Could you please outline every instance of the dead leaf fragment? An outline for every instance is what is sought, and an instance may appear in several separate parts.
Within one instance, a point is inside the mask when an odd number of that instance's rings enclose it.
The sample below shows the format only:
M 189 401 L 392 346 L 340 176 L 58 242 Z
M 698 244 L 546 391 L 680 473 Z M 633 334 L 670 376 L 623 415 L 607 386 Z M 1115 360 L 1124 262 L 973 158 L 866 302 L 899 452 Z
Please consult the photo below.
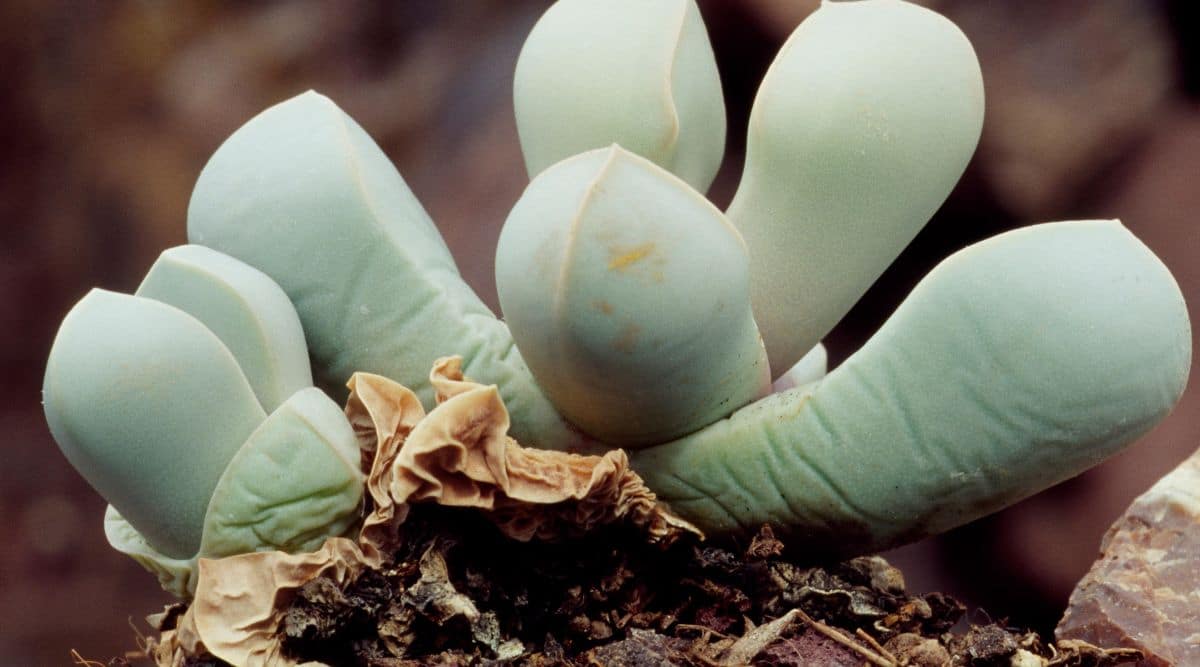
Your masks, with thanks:
M 340 592 L 366 570 L 375 570 L 404 543 L 401 529 L 414 502 L 480 509 L 503 533 L 516 540 L 551 539 L 580 534 L 600 525 L 625 522 L 642 530 L 649 542 L 667 544 L 683 534 L 700 534 L 694 527 L 667 511 L 633 471 L 623 450 L 594 456 L 525 449 L 508 436 L 509 416 L 495 386 L 478 385 L 462 377 L 460 358 L 438 359 L 431 374 L 439 405 L 427 414 L 414 393 L 384 376 L 356 373 L 348 384 L 351 391 L 345 412 L 359 440 L 370 508 L 356 541 L 330 537 L 318 551 L 305 554 L 262 552 L 200 562 L 194 603 L 153 647 L 159 665 L 182 665 L 188 656 L 210 655 L 235 665 L 295 665 L 283 650 L 282 637 L 302 638 L 336 634 L 344 621 L 312 610 L 347 608 Z M 522 654 L 522 644 L 502 638 L 496 616 L 482 611 L 450 583 L 442 551 L 430 547 L 420 559 L 420 581 L 404 592 L 403 605 L 395 611 L 384 640 L 401 655 L 412 642 L 411 618 L 402 609 L 406 606 L 439 625 L 461 616 L 475 639 L 495 660 Z M 290 606 L 298 596 L 306 597 L 307 610 Z
M 438 625 L 443 625 L 456 617 L 461 617 L 473 624 L 480 616 L 480 612 L 470 598 L 457 591 L 449 579 L 449 574 L 442 550 L 445 546 L 434 543 L 422 556 L 420 562 L 420 579 L 403 594 L 404 602 Z
M 799 610 L 792 610 L 783 616 L 768 623 L 752 629 L 735 642 L 721 658 L 719 664 L 730 667 L 747 664 L 768 646 L 779 640 L 783 633 L 796 623 L 800 613 Z
M 376 432 L 356 427 L 362 449 L 376 452 L 367 484 L 376 507 L 364 524 L 364 539 L 385 548 L 391 533 L 386 527 L 403 521 L 407 503 L 419 502 L 484 509 L 504 533 L 518 540 L 558 538 L 585 532 L 595 525 L 624 520 L 645 528 L 650 539 L 667 542 L 685 533 L 699 534 L 697 529 L 670 513 L 629 467 L 627 454 L 617 449 L 598 457 L 524 448 L 507 435 L 510 419 L 495 386 L 478 385 L 462 377 L 460 358 L 452 357 L 437 360 L 430 377 L 440 404 L 425 416 L 411 391 L 383 377 L 359 373 L 351 379 L 352 394 L 345 409 L 353 424 L 374 424 Z

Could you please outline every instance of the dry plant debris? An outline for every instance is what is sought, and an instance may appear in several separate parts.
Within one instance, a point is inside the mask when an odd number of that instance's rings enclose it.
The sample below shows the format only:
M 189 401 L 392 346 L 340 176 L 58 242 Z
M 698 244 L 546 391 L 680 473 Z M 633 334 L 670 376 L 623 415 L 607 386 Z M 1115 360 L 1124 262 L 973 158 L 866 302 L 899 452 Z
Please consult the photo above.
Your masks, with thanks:
M 259 552 L 200 562 L 196 595 L 190 606 L 175 605 L 148 619 L 162 635 L 146 641 L 145 656 L 161 666 L 276 665 L 358 665 L 376 667 L 509 664 L 536 667 L 579 665 L 678 665 L 708 667 L 809 665 L 1083 667 L 1113 666 L 1142 655 L 1132 650 L 1105 651 L 1081 642 L 1044 643 L 1040 638 L 995 624 L 952 633 L 966 609 L 943 594 L 909 595 L 901 573 L 879 557 L 862 557 L 822 566 L 811 566 L 812 555 L 786 547 L 765 524 L 748 545 L 710 544 L 690 525 L 674 516 L 631 470 L 622 450 L 592 457 L 523 448 L 507 436 L 508 416 L 495 390 L 464 379 L 456 359 L 443 359 L 431 372 L 439 405 L 427 415 L 412 392 L 382 377 L 359 374 L 352 378 L 347 413 L 360 439 L 369 498 L 358 538 L 334 537 L 314 553 Z
M 1037 636 L 994 624 L 952 632 L 966 609 L 942 594 L 909 595 L 899 573 L 879 557 L 864 557 L 822 567 L 802 566 L 765 525 L 748 549 L 707 545 L 691 535 L 668 545 L 647 542 L 643 529 L 627 524 L 607 524 L 566 542 L 512 540 L 477 510 L 420 505 L 412 507 L 403 528 L 404 541 L 376 568 L 366 568 L 350 582 L 323 575 L 303 585 L 287 605 L 277 628 L 283 658 L 290 662 L 381 667 L 508 664 L 532 667 L 674 665 L 701 667 L 822 665 L 839 666 L 1101 667 L 1132 663 L 1141 653 L 1129 649 L 1103 650 L 1082 642 L 1048 643 Z M 227 664 L 208 656 L 190 656 L 177 664 L 191 666 Z M 155 618 L 166 631 L 182 617 L 177 607 Z

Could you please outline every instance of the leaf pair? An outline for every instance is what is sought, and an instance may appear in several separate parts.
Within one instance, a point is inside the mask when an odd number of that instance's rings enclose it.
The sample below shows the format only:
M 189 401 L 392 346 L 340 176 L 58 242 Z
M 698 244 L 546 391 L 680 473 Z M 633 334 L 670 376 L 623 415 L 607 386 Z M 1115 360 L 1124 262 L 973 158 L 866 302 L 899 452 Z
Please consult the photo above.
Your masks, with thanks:
M 181 246 L 164 252 L 133 296 L 94 289 L 68 313 L 52 347 L 44 384 L 44 406 L 53 436 L 70 461 L 112 505 L 106 525 L 113 545 L 151 564 L 175 590 L 187 590 L 193 559 L 264 549 L 303 550 L 317 546 L 328 534 L 340 534 L 356 521 L 363 485 L 354 433 L 338 405 L 313 387 L 303 332 L 293 307 L 278 286 L 256 269 L 202 246 Z

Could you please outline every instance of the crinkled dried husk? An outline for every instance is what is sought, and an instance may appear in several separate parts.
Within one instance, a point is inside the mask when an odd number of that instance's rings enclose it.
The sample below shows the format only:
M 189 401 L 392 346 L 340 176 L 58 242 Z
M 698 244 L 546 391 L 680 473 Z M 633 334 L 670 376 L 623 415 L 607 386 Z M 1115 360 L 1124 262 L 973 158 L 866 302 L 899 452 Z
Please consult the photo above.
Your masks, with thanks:
M 215 560 L 199 559 L 197 592 L 191 606 L 179 620 L 175 630 L 164 632 L 152 655 L 159 665 L 182 666 L 188 656 L 213 655 L 233 665 L 291 665 L 296 663 L 283 655 L 277 633 L 281 608 L 302 585 L 318 577 L 326 577 L 340 584 L 355 578 L 370 561 L 352 540 L 330 537 L 319 551 L 302 554 L 285 554 L 281 552 L 259 552 Z
M 437 361 L 430 376 L 440 405 L 415 428 L 391 469 L 390 496 L 399 503 L 431 500 L 443 505 L 485 508 L 501 530 L 514 539 L 554 539 L 587 530 L 596 525 L 625 520 L 645 529 L 651 540 L 658 541 L 698 530 L 664 509 L 643 482 L 630 468 L 625 451 L 613 449 L 602 456 L 585 456 L 522 447 L 507 435 L 509 419 L 496 387 L 479 385 L 463 379 L 460 357 L 448 357 Z M 362 404 L 364 410 L 389 412 L 390 401 L 372 405 Z
M 625 451 L 613 450 L 599 457 L 525 448 L 508 436 L 509 417 L 495 386 L 480 385 L 463 379 L 460 357 L 438 359 L 430 375 L 439 405 L 425 416 L 411 391 L 383 377 L 360 373 L 350 380 L 351 393 L 346 411 L 360 436 L 363 450 L 375 449 L 375 461 L 368 478 L 368 488 L 376 507 L 364 523 L 364 542 L 384 549 L 394 543 L 382 528 L 403 520 L 406 503 L 435 502 L 442 505 L 485 509 L 503 532 L 515 539 L 552 539 L 623 519 L 643 528 L 655 542 L 698 530 L 659 506 L 654 495 L 630 468 Z M 366 441 L 365 423 L 374 425 L 373 441 Z
M 378 568 L 387 554 L 398 546 L 409 503 L 420 502 L 483 509 L 504 534 L 519 540 L 550 539 L 584 532 L 594 526 L 623 520 L 642 529 L 650 542 L 667 542 L 684 533 L 699 531 L 665 509 L 629 466 L 623 450 L 593 457 L 523 448 L 507 435 L 510 419 L 496 388 L 464 380 L 458 357 L 436 361 L 431 377 L 439 405 L 427 415 L 411 390 L 380 376 L 360 373 L 351 378 L 346 413 L 359 438 L 364 465 L 369 465 L 367 489 L 373 508 L 364 521 L 358 541 L 331 537 L 317 552 L 291 555 L 280 552 L 262 552 L 200 562 L 196 596 L 190 608 L 153 648 L 159 665 L 182 665 L 185 657 L 209 654 L 236 665 L 294 665 L 282 652 L 278 628 L 285 608 L 303 585 L 321 576 L 341 584 L 356 577 L 365 568 Z

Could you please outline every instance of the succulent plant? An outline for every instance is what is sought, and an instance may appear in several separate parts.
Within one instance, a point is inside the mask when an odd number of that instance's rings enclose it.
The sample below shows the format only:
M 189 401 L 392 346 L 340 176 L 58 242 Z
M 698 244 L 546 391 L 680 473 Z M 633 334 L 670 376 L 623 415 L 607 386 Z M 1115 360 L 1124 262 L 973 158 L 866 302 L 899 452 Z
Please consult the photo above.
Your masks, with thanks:
M 720 211 L 676 176 L 616 145 L 589 151 L 557 163 L 535 178 L 510 214 L 499 240 L 496 263 L 497 285 L 505 317 L 540 386 L 563 415 L 587 433 L 613 445 L 632 446 L 661 443 L 704 427 L 768 392 L 771 380 L 766 355 L 749 303 L 749 256 L 739 234 Z
M 902 0 L 827 1 L 795 30 L 769 68 L 755 99 L 749 123 L 744 172 L 727 214 L 743 235 L 752 255 L 752 301 L 773 368 L 781 371 L 793 364 L 827 334 L 936 211 L 964 171 L 980 137 L 984 112 L 984 91 L 980 68 L 970 43 L 957 27 L 935 12 Z
M 530 178 L 565 158 L 614 142 L 661 165 L 701 192 L 707 189 L 721 164 L 726 135 L 723 95 L 714 56 L 700 13 L 692 0 L 661 1 L 617 0 L 610 2 L 559 1 L 548 8 L 529 34 L 517 63 L 514 79 L 514 103 L 518 130 Z
M 237 131 L 216 151 L 200 175 L 188 207 L 188 240 L 234 256 L 267 273 L 282 287 L 300 315 L 318 385 L 339 401 L 346 397 L 345 383 L 354 371 L 365 370 L 397 379 L 413 389 L 427 405 L 434 399 L 426 374 L 434 359 L 453 352 L 463 353 L 465 373 L 499 385 L 513 418 L 513 436 L 527 442 L 565 442 L 578 437 L 540 392 L 505 327 L 463 281 L 436 227 L 394 167 L 365 131 L 329 99 L 310 91 L 261 113 Z
M 703 197 L 721 159 L 725 123 L 715 62 L 694 0 L 620 1 L 558 0 L 538 23 L 520 55 L 514 89 L 518 130 L 532 180 L 505 223 L 497 254 L 497 282 L 506 322 L 495 317 L 461 278 L 433 222 L 368 134 L 327 98 L 310 91 L 268 109 L 232 134 L 202 170 L 187 213 L 191 247 L 167 253 L 134 298 L 94 291 L 66 317 L 46 374 L 46 414 L 65 453 L 155 550 L 174 558 L 268 548 L 306 549 L 317 537 L 349 529 L 360 488 L 351 433 L 331 401 L 306 385 L 298 340 L 305 340 L 317 383 L 338 401 L 355 370 L 388 376 L 432 402 L 428 369 L 439 356 L 460 355 L 469 378 L 496 385 L 511 414 L 512 435 L 525 445 L 572 450 L 632 447 L 631 463 L 663 501 L 710 534 L 735 533 L 768 521 L 815 553 L 844 555 L 885 548 L 964 523 L 1081 472 L 1128 444 L 1165 417 L 1181 394 L 1190 368 L 1190 324 L 1178 286 L 1158 258 L 1117 221 L 1052 222 L 1005 233 L 958 252 L 935 268 L 864 347 L 827 375 L 822 338 L 908 242 L 949 194 L 978 142 L 984 106 L 980 67 L 964 34 L 937 13 L 900 0 L 828 0 L 797 28 L 766 75 L 751 114 L 745 171 L 734 201 L 724 214 Z M 289 499 L 282 515 L 248 497 Z M 294 304 L 302 335 L 282 303 Z M 321 456 L 337 474 L 313 467 Z M 247 288 L 239 276 L 272 286 Z
M 356 438 L 340 407 L 312 385 L 304 338 L 296 313 L 279 287 L 260 271 L 203 246 L 183 246 L 163 252 L 134 296 L 94 289 L 68 313 L 52 346 L 42 396 L 50 429 L 67 458 L 110 503 L 105 529 L 113 546 L 132 555 L 159 575 L 165 587 L 182 595 L 192 587 L 195 559 L 266 549 L 303 550 L 317 547 L 327 535 L 343 533 L 357 520 L 363 484 Z

